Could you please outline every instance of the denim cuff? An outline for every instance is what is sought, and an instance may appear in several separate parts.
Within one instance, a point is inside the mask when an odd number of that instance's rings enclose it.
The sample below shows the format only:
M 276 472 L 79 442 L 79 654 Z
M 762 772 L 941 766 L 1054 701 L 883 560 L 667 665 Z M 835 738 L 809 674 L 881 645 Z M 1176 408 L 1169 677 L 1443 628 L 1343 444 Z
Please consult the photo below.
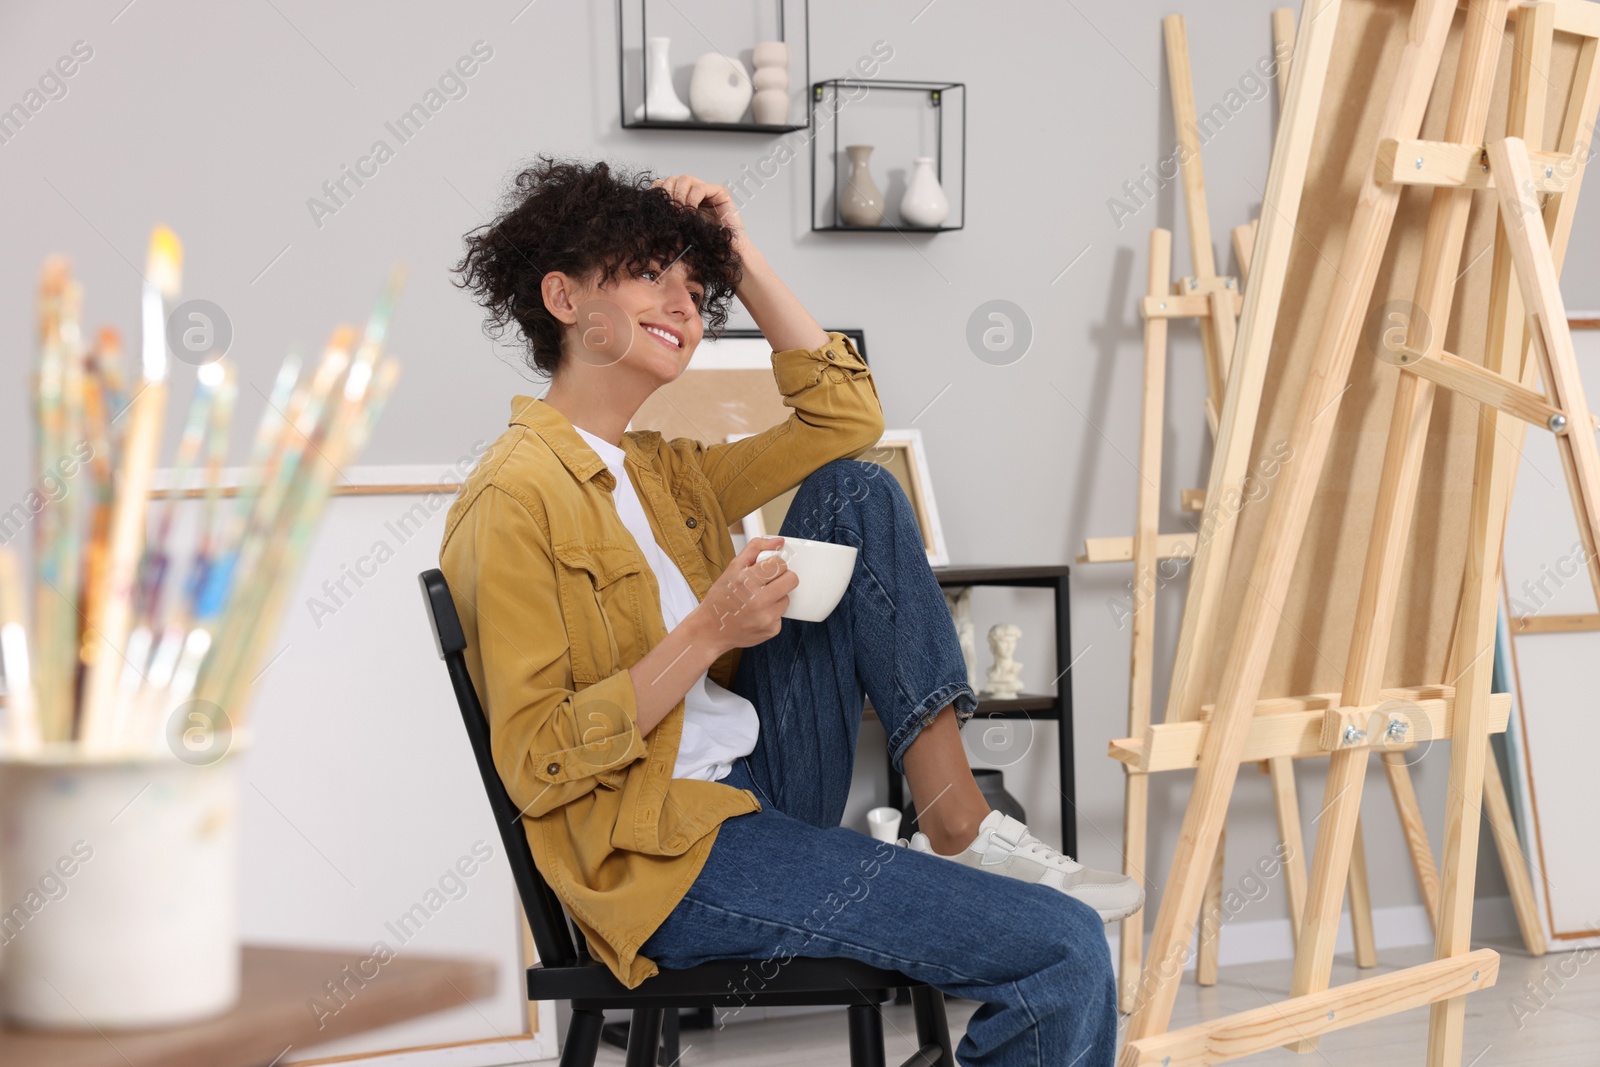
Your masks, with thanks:
M 906 750 L 925 727 L 931 723 L 946 705 L 954 704 L 958 729 L 962 728 L 974 715 L 979 700 L 968 682 L 960 681 L 947 684 L 932 692 L 914 707 L 904 723 L 888 741 L 892 763 L 898 772 L 903 773 L 903 757 Z

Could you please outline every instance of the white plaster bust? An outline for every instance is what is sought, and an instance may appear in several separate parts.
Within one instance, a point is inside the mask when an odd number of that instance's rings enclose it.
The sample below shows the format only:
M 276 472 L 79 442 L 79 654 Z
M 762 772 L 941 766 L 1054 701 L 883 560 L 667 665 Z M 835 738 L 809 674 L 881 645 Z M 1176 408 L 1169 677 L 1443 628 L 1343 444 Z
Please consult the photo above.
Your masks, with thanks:
M 988 687 L 983 692 L 983 696 L 1006 699 L 1014 698 L 1022 691 L 1021 674 L 1022 663 L 1013 658 L 1017 643 L 1021 634 L 1020 627 L 1009 622 L 992 626 L 988 632 L 988 642 L 996 661 L 987 674 Z

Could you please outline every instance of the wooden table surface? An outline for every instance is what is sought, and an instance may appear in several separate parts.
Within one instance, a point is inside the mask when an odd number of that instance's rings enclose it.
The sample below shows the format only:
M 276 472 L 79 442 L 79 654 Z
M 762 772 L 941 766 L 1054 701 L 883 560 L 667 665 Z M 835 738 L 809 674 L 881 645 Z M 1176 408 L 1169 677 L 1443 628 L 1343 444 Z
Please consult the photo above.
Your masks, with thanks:
M 493 994 L 498 981 L 491 962 L 397 955 L 361 988 L 350 982 L 353 991 L 337 1014 L 319 1018 L 309 1002 L 318 995 L 330 1008 L 336 1006 L 324 985 L 343 976 L 346 965 L 354 969 L 368 954 L 357 950 L 339 952 L 245 946 L 242 951 L 243 970 L 239 1003 L 230 1013 L 190 1026 L 157 1030 L 113 1030 L 77 1033 L 0 1029 L 0 1063 L 8 1067 L 261 1067 L 295 1058 L 294 1051 L 445 1009 Z

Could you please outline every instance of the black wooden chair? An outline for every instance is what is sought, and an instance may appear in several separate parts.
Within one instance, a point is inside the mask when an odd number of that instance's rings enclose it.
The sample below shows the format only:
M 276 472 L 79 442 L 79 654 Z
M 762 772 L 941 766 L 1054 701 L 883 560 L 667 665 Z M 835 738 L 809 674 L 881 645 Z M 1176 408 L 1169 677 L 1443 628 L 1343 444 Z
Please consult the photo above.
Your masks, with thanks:
M 626 1067 L 670 1066 L 678 1057 L 676 1025 L 668 1026 L 669 1048 L 661 1048 L 664 1014 L 676 1024 L 678 1009 L 821 1004 L 847 1006 L 851 1067 L 886 1067 L 881 1006 L 899 988 L 910 989 L 919 1047 L 902 1067 L 956 1067 L 942 992 L 903 974 L 845 958 L 791 958 L 768 979 L 761 960 L 716 960 L 685 970 L 663 970 L 631 991 L 589 954 L 585 940 L 535 866 L 524 832 L 520 813 L 506 791 L 492 760 L 487 720 L 465 665 L 465 635 L 443 573 L 432 568 L 419 576 L 439 654 L 445 662 L 538 953 L 540 962 L 526 971 L 529 1000 L 568 1000 L 574 1010 L 560 1067 L 593 1067 L 604 1026 L 603 1009 L 631 1008 Z M 749 989 L 751 974 L 759 975 L 759 989 Z

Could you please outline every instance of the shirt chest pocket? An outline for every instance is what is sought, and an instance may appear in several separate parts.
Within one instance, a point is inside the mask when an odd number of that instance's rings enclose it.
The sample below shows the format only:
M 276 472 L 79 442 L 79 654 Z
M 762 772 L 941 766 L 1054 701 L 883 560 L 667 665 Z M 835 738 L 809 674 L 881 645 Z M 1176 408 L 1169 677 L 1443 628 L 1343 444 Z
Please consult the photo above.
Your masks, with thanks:
M 574 683 L 584 686 L 608 677 L 620 669 L 623 650 L 635 646 L 639 630 L 641 569 L 644 564 L 632 547 L 606 542 L 568 542 L 552 546 L 558 566 L 558 584 L 563 620 L 568 633 Z
M 688 480 L 674 492 L 674 500 L 683 516 L 683 525 L 690 541 L 701 555 L 707 555 L 717 538 L 713 528 L 720 513 L 716 505 L 715 494 L 710 485 L 702 480 Z

